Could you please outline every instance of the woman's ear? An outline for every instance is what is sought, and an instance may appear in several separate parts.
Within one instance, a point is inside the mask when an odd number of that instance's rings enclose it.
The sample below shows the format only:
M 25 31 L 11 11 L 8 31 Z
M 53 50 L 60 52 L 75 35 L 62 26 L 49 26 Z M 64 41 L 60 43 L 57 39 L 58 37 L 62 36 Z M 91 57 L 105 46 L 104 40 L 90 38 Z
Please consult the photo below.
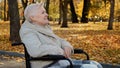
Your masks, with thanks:
M 33 16 L 31 16 L 29 17 L 31 21 L 34 21 L 35 19 L 35 17 Z

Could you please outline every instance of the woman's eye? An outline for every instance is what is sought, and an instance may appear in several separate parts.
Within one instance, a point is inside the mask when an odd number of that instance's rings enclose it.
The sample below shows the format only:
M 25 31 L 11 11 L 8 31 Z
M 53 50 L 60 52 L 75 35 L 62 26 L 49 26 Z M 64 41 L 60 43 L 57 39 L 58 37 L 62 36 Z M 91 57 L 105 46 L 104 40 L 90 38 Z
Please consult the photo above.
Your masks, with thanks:
M 45 12 L 42 12 L 43 15 Z

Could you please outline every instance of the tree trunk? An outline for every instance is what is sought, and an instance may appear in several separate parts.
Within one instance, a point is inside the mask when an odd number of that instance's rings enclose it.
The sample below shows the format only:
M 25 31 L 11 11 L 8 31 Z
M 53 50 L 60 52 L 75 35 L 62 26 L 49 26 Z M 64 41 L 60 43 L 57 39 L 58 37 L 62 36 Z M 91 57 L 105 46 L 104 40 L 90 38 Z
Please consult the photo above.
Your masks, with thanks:
M 7 12 L 7 20 L 6 18 L 7 22 L 9 19 L 9 9 Z
M 78 23 L 77 14 L 76 14 L 73 2 L 73 0 L 70 0 L 70 4 L 71 16 L 72 23 Z
M 36 3 L 34 2 L 36 1 L 32 0 L 32 3 Z
M 68 27 L 67 20 L 67 12 L 68 0 L 64 0 L 64 1 L 65 2 L 61 3 L 65 5 L 62 5 L 63 11 L 63 20 L 61 28 L 62 27 Z
M 6 21 L 6 0 L 4 0 L 4 21 Z
M 21 0 L 24 10 L 25 9 L 28 3 L 28 0 Z
M 46 11 L 49 16 L 49 8 L 50 0 L 47 0 L 46 5 Z
M 13 1 L 9 0 L 8 0 L 9 12 L 10 16 L 9 14 L 10 18 L 10 40 L 12 43 L 16 42 L 20 42 L 21 41 L 20 38 L 19 34 L 20 24 L 20 20 L 19 16 L 18 5 L 17 0 L 11 0 Z
M 31 3 L 35 3 L 35 1 L 33 0 L 29 0 L 31 5 Z
M 114 16 L 114 12 L 115 0 L 110 0 L 110 15 L 109 19 L 108 28 L 106 29 L 111 30 L 113 29 L 113 27 Z
M 46 0 L 46 4 L 45 8 L 47 13 L 49 16 L 49 3 L 50 5 L 50 0 Z M 49 17 L 48 15 L 48 19 L 49 19 Z
M 90 0 L 84 0 L 84 4 L 82 14 L 81 23 L 88 23 L 88 17 L 90 4 Z
M 59 20 L 58 24 L 61 24 L 62 12 L 62 0 L 59 0 Z
M 28 0 L 21 0 L 24 10 L 27 6 L 28 2 Z M 24 23 L 25 19 L 24 15 L 23 18 L 22 23 Z M 24 13 L 24 12 L 23 11 L 23 13 Z

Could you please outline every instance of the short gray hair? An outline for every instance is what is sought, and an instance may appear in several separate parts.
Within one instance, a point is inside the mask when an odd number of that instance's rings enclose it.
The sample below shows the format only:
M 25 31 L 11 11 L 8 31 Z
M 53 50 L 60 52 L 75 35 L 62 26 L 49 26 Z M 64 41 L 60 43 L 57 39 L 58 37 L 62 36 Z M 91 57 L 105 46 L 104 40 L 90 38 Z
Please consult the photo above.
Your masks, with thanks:
M 37 3 L 39 4 L 31 4 L 26 7 L 24 11 L 24 16 L 27 21 L 31 22 L 30 16 L 35 15 L 37 9 L 40 9 L 38 8 L 43 7 L 43 4 L 41 3 Z

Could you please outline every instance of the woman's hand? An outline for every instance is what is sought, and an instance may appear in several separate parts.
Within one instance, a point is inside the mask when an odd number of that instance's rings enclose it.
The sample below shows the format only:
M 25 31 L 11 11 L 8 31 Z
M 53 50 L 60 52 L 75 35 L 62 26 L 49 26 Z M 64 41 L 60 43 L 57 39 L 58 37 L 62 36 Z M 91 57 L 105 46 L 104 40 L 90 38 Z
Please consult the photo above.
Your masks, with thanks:
M 70 58 L 72 49 L 69 47 L 64 47 L 64 55 L 66 58 Z

